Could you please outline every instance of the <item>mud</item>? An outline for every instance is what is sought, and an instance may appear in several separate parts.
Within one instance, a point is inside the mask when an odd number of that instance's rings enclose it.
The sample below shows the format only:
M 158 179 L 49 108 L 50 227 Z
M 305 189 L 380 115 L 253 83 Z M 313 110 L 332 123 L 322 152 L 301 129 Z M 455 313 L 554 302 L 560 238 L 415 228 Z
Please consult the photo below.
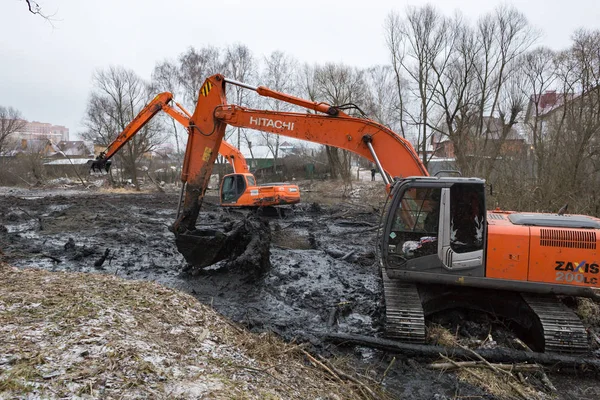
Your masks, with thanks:
M 375 254 L 376 228 L 380 222 L 380 213 L 376 207 L 348 202 L 332 205 L 306 203 L 287 210 L 284 216 L 269 218 L 266 233 L 271 235 L 266 254 L 258 242 L 253 250 L 233 260 L 225 256 L 219 263 L 207 269 L 190 267 L 178 249 L 169 228 L 175 217 L 177 193 L 126 194 L 77 191 L 35 191 L 0 188 L 0 257 L 18 267 L 35 267 L 44 269 L 107 273 L 134 279 L 152 280 L 190 293 L 203 302 L 211 305 L 221 313 L 255 331 L 274 331 L 287 340 L 308 341 L 325 354 L 346 355 L 358 368 L 371 370 L 378 381 L 392 360 L 392 355 L 359 346 L 350 350 L 324 346 L 318 334 L 328 331 L 374 335 L 380 334 L 382 326 L 381 284 Z M 429 371 L 422 362 L 399 355 L 383 382 L 395 398 L 440 399 L 470 396 L 493 398 L 479 389 L 460 382 L 452 375 Z M 199 218 L 213 228 L 231 224 L 231 233 L 240 224 L 256 224 L 243 212 L 216 207 L 209 195 Z M 254 267 L 266 257 L 270 264 L 258 269 Z M 469 332 L 478 337 L 485 333 L 472 327 Z M 250 230 L 262 230 L 265 226 L 251 226 Z
M 223 260 L 227 260 L 222 268 L 233 270 L 241 269 L 246 271 L 259 273 L 267 270 L 271 267 L 269 253 L 271 241 L 271 233 L 268 221 L 254 213 L 250 212 L 247 216 L 239 220 L 232 221 L 231 218 L 220 218 L 221 223 L 215 224 L 214 223 L 184 234 L 177 234 L 175 241 L 178 250 L 184 257 L 188 265 L 183 271 L 193 275 L 201 273 L 202 269 L 213 265 Z

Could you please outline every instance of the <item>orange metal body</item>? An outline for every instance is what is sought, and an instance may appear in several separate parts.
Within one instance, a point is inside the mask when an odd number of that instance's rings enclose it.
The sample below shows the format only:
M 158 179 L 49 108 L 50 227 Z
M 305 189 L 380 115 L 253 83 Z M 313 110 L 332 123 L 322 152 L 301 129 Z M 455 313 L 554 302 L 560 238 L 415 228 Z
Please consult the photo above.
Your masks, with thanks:
M 505 214 L 500 214 L 504 217 L 502 220 L 490 218 L 488 213 L 487 249 L 486 254 L 486 277 L 493 278 L 521 281 L 526 281 L 528 276 L 529 260 L 529 227 L 525 226 L 515 226 L 506 218 Z
M 488 224 L 486 260 L 486 277 L 509 280 L 594 287 L 600 287 L 600 235 L 595 235 L 597 230 L 568 228 L 515 225 L 507 218 L 512 212 L 490 212 L 488 216 Z
M 241 152 L 235 147 L 227 142 L 223 140 L 219 148 L 219 154 L 225 158 L 231 165 L 233 167 L 234 173 L 249 173 L 249 168 L 245 159 Z
M 228 176 L 237 175 L 243 176 L 246 186 L 242 195 L 234 201 L 228 203 L 221 195 L 221 206 L 226 207 L 261 207 L 285 205 L 295 204 L 300 202 L 300 191 L 297 185 L 282 183 L 274 183 L 270 184 L 256 185 L 255 177 L 251 173 L 237 174 L 226 175 L 221 183 L 221 188 L 220 193 L 223 193 L 223 186 Z

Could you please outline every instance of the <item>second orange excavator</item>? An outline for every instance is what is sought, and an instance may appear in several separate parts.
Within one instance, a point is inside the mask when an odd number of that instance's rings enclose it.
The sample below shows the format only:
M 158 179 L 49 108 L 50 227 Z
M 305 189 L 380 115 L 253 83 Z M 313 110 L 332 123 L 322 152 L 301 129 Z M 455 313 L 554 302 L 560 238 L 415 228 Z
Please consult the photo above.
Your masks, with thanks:
M 221 206 L 226 207 L 258 208 L 263 207 L 278 206 L 295 204 L 300 202 L 300 191 L 298 185 L 287 183 L 275 183 L 257 184 L 255 176 L 250 171 L 246 160 L 241 151 L 223 139 L 217 152 L 229 162 L 233 169 L 233 173 L 226 175 L 220 183 L 219 197 Z M 191 115 L 178 103 L 174 102 L 181 111 L 176 110 L 168 104 L 172 101 L 172 97 L 162 94 L 155 97 L 140 113 L 136 118 L 90 165 L 90 170 L 96 171 L 109 170 L 111 163 L 111 158 L 138 132 L 139 128 L 145 124 L 161 109 L 173 117 L 179 122 L 189 129 Z
M 218 153 L 222 156 L 232 165 L 234 172 L 225 176 L 220 185 L 220 205 L 226 207 L 263 207 L 295 204 L 300 202 L 300 191 L 298 185 L 287 183 L 273 183 L 257 184 L 255 176 L 250 171 L 247 163 L 241 151 L 227 142 L 222 140 Z

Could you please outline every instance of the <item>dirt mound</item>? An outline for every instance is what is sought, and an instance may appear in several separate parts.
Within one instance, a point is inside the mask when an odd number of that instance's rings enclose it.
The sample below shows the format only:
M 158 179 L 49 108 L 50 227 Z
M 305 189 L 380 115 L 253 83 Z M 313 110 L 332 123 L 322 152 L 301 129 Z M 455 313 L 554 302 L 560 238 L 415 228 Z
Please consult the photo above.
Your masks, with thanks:
M 306 363 L 307 354 L 297 346 L 287 344 L 269 334 L 251 335 L 190 296 L 154 283 L 123 280 L 110 275 L 52 272 L 33 269 L 19 270 L 0 262 L 0 364 L 0 393 L 2 398 L 63 398 L 75 395 L 85 398 L 191 398 L 279 398 L 294 399 L 317 398 L 362 398 L 355 384 L 331 380 L 324 369 L 313 367 Z

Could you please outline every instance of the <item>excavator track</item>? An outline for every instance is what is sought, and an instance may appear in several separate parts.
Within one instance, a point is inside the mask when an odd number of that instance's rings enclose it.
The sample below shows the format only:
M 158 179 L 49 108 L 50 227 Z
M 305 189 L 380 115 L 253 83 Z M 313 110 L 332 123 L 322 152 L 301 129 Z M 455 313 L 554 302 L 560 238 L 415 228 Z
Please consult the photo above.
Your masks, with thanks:
M 424 314 L 419 295 L 415 285 L 389 279 L 385 270 L 386 269 L 382 269 L 382 276 L 384 292 L 386 317 L 385 328 L 385 336 L 407 342 L 418 343 L 423 343 L 425 340 L 425 321 Z
M 587 333 L 581 321 L 575 313 L 554 296 L 544 296 L 521 293 L 522 297 L 528 305 L 536 314 L 542 326 L 544 338 L 544 352 L 560 353 L 581 354 L 589 352 Z

